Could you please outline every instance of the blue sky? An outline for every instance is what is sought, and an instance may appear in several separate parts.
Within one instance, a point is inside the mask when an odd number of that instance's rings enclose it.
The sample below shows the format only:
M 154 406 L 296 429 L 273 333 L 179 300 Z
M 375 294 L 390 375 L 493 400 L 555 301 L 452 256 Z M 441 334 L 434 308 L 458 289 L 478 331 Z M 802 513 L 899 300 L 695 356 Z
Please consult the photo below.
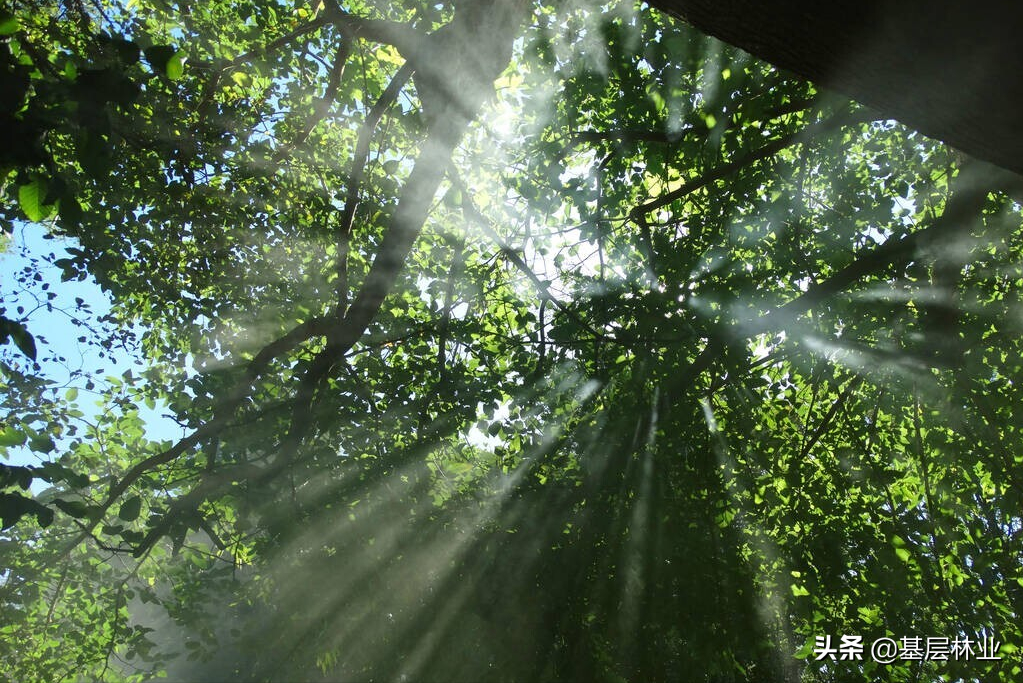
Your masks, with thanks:
M 54 260 L 67 257 L 66 248 L 77 246 L 70 238 L 46 238 L 47 230 L 42 225 L 19 222 L 0 255 L 0 304 L 8 318 L 23 321 L 36 340 L 39 370 L 32 371 L 28 360 L 10 343 L 0 347 L 0 358 L 29 370 L 33 375 L 50 381 L 58 395 L 66 396 L 68 389 L 78 389 L 77 407 L 89 421 L 100 412 L 102 406 L 96 405 L 96 392 L 86 390 L 90 380 L 101 388 L 105 376 L 118 376 L 130 369 L 137 378 L 147 367 L 133 349 L 114 347 L 107 351 L 98 345 L 95 332 L 110 328 L 99 319 L 111 309 L 110 299 L 92 279 L 61 281 L 62 270 L 53 264 Z M 174 421 L 163 415 L 167 408 L 158 404 L 154 410 L 140 405 L 140 414 L 145 421 L 147 437 L 153 440 L 175 440 L 182 436 L 182 430 Z M 11 464 L 39 464 L 41 456 L 23 446 L 9 448 L 3 460 Z M 47 457 L 59 457 L 62 445 L 58 442 L 58 449 Z

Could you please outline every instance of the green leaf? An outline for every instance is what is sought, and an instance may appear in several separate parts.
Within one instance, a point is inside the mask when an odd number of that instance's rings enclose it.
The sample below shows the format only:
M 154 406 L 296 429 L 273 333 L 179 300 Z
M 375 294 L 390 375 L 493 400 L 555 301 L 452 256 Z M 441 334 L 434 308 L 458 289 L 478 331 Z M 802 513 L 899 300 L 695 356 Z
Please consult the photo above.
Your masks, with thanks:
M 177 52 L 173 46 L 167 45 L 155 45 L 146 48 L 143 52 L 145 58 L 154 72 L 161 73 L 166 73 L 169 62 Z
M 15 16 L 11 13 L 7 11 L 0 11 L 0 35 L 10 35 L 20 30 L 20 24 Z
M 171 80 L 177 80 L 182 77 L 187 57 L 184 51 L 176 50 L 172 45 L 153 45 L 143 51 L 144 57 L 154 71 L 165 75 Z
M 458 208 L 462 206 L 463 198 L 461 191 L 459 189 L 452 187 L 444 194 L 444 204 L 450 208 Z
M 185 63 L 187 60 L 187 55 L 182 51 L 177 51 L 168 61 L 166 67 L 166 74 L 170 80 L 178 80 L 183 76 Z
M 32 451 L 47 454 L 55 450 L 56 446 L 54 442 L 50 436 L 46 434 L 41 434 L 39 435 L 30 437 L 29 442 L 29 446 Z
M 138 518 L 141 510 L 141 499 L 139 496 L 135 496 L 123 502 L 118 513 L 118 517 L 123 521 L 130 522 Z
M 36 222 L 43 220 L 47 214 L 44 209 L 43 202 L 46 192 L 46 182 L 40 177 L 35 177 L 32 181 L 20 187 L 18 192 L 19 204 L 23 212 L 29 221 Z
M 795 658 L 800 659 L 805 659 L 813 652 L 815 641 L 812 639 L 808 639 L 804 644 L 794 655 Z
M 85 503 L 81 501 L 70 501 L 62 499 L 56 499 L 52 502 L 58 509 L 75 518 L 86 518 L 89 514 L 89 506 Z
M 4 447 L 19 446 L 25 443 L 27 438 L 23 432 L 13 427 L 5 427 L 0 430 L 0 447 Z

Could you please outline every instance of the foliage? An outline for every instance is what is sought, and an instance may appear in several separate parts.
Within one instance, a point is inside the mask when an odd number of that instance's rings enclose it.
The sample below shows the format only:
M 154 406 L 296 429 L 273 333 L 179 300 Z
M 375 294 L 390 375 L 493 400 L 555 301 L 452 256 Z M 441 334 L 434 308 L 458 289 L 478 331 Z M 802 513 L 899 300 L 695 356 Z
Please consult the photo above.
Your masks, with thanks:
M 2 152 L 3 226 L 39 220 L 78 245 L 56 264 L 66 280 L 93 278 L 113 296 L 111 350 L 140 330 L 146 375 L 83 377 L 69 390 L 46 379 L 31 318 L 1 310 L 3 450 L 39 453 L 40 465 L 2 465 L 1 669 L 8 680 L 145 680 L 161 674 L 184 680 L 594 680 L 803 681 L 1019 679 L 1023 455 L 1019 456 L 1021 237 L 1018 181 L 638 6 L 595 8 L 499 0 L 421 3 L 143 2 L 18 4 L 0 18 L 4 125 L 18 140 Z M 814 661 L 815 636 L 996 636 L 1002 661 Z M 162 405 L 187 434 L 178 441 L 148 439 L 141 408 Z M 100 403 L 94 416 L 79 409 L 79 392 Z

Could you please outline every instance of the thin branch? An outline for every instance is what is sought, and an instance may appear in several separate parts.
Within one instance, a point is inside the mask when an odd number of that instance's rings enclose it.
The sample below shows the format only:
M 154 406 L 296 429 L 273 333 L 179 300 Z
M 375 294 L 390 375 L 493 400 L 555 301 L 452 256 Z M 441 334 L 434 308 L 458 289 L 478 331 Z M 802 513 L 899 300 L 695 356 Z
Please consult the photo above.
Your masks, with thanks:
M 439 381 L 442 385 L 447 378 L 446 347 L 448 342 L 451 312 L 454 306 L 454 292 L 455 282 L 462 269 L 465 240 L 461 238 L 455 246 L 451 265 L 445 287 L 443 309 L 439 333 L 437 361 Z
M 323 95 L 317 102 L 314 108 L 314 113 L 310 116 L 301 130 L 292 143 L 281 147 L 275 154 L 273 160 L 274 165 L 279 162 L 292 151 L 306 141 L 316 125 L 326 117 L 336 97 L 350 53 L 348 40 L 343 40 L 340 44 L 330 70 L 326 87 Z
M 292 464 L 294 457 L 308 433 L 312 424 L 313 400 L 324 379 L 332 370 L 347 349 L 341 350 L 329 344 L 315 356 L 303 376 L 294 400 L 289 431 L 281 442 L 278 453 L 270 467 L 270 471 L 277 471 Z
M 395 102 L 399 93 L 414 73 L 414 68 L 411 62 L 406 62 L 392 78 L 383 92 L 368 114 L 359 132 L 352 169 L 347 184 L 345 204 L 338 229 L 337 260 L 337 283 L 336 287 L 337 307 L 336 315 L 340 319 L 347 314 L 348 300 L 348 277 L 347 268 L 351 234 L 359 198 L 359 194 L 374 132 L 384 114 Z
M 55 560 L 63 557 L 88 537 L 110 508 L 129 487 L 147 473 L 174 460 L 204 441 L 219 434 L 237 408 L 251 392 L 251 385 L 263 372 L 272 360 L 296 347 L 308 339 L 325 334 L 325 319 L 316 318 L 299 325 L 287 334 L 264 347 L 248 365 L 244 375 L 228 396 L 216 409 L 217 416 L 197 429 L 192 434 L 182 438 L 170 448 L 154 455 L 136 464 L 118 480 L 112 483 L 107 495 L 88 523 L 84 525 L 81 533 L 57 555 Z
M 828 278 L 810 286 L 803 294 L 754 320 L 747 320 L 738 326 L 743 336 L 747 337 L 766 332 L 779 323 L 790 320 L 811 310 L 867 276 L 908 264 L 918 257 L 921 251 L 958 232 L 966 232 L 980 216 L 987 202 L 989 192 L 998 190 L 1011 194 L 1020 192 L 1022 179 L 1018 176 L 981 162 L 972 161 L 961 167 L 956 190 L 949 198 L 942 213 L 927 227 L 898 240 L 892 239 L 861 255 L 852 263 Z M 705 349 L 686 373 L 690 380 L 710 366 L 723 350 L 723 346 L 719 344 Z
M 294 29 L 285 35 L 278 38 L 265 45 L 260 46 L 233 59 L 222 66 L 222 70 L 227 70 L 242 65 L 257 57 L 266 55 L 276 51 L 288 45 L 297 39 L 328 24 L 330 20 L 325 16 L 321 16 Z
M 1019 177 L 979 162 L 973 162 L 961 168 L 957 190 L 949 198 L 942 213 L 927 227 L 897 240 L 890 239 L 874 249 L 858 256 L 855 261 L 825 280 L 810 286 L 802 295 L 783 305 L 772 314 L 762 317 L 757 332 L 767 331 L 767 323 L 780 315 L 796 316 L 806 312 L 868 275 L 908 264 L 918 257 L 922 251 L 957 232 L 965 233 L 978 220 L 986 204 L 989 192 L 998 190 L 1010 192 L 1021 183 Z
M 836 399 L 814 431 L 812 435 L 803 445 L 800 450 L 797 460 L 801 461 L 804 460 L 812 449 L 828 429 L 839 409 L 843 406 L 850 395 L 863 381 L 863 376 L 857 376 L 850 381 Z
M 581 142 L 607 142 L 611 141 L 620 143 L 643 142 L 658 144 L 677 144 L 687 135 L 694 132 L 706 133 L 706 128 L 702 126 L 687 125 L 676 131 L 640 129 L 620 129 L 604 131 L 591 130 L 573 132 L 569 138 L 569 145 Z M 787 115 L 807 110 L 815 103 L 815 99 L 807 98 L 786 103 L 758 117 L 757 121 L 766 122 Z M 737 121 L 733 119 L 725 127 L 729 129 L 748 124 L 749 120 Z M 741 107 L 737 113 L 742 113 Z
M 537 365 L 535 371 L 536 377 L 542 377 L 546 364 L 546 348 L 547 344 L 546 335 L 546 324 L 545 320 L 546 306 L 550 297 L 542 297 L 538 309 L 538 340 L 539 344 Z
M 675 189 L 633 209 L 630 215 L 633 221 L 639 223 L 645 215 L 669 204 L 730 175 L 756 162 L 774 155 L 780 151 L 798 143 L 803 142 L 818 134 L 836 129 L 842 126 L 871 120 L 875 116 L 864 110 L 850 112 L 843 112 L 817 122 L 802 129 L 776 139 L 755 150 L 748 153 L 735 160 L 720 165 Z
M 261 468 L 247 464 L 235 464 L 205 475 L 202 480 L 188 493 L 174 501 L 158 523 L 149 530 L 146 535 L 133 551 L 134 557 L 141 557 L 151 550 L 155 543 L 184 519 L 198 514 L 199 507 L 214 491 L 219 491 L 237 481 L 254 480 L 267 468 Z M 200 526 L 196 520 L 196 527 Z
M 477 225 L 492 240 L 500 247 L 503 255 L 531 281 L 538 291 L 542 299 L 548 300 L 577 324 L 598 339 L 611 339 L 608 335 L 598 331 L 562 302 L 552 295 L 549 284 L 542 281 L 525 262 L 492 228 L 488 219 L 482 215 L 470 198 L 467 188 L 452 164 L 449 168 L 449 179 L 462 195 L 462 208 L 467 218 Z
M 227 551 L 228 547 L 221 539 L 207 519 L 203 517 L 201 517 L 198 523 L 200 529 L 206 533 L 210 537 L 211 541 L 216 547 L 222 551 Z

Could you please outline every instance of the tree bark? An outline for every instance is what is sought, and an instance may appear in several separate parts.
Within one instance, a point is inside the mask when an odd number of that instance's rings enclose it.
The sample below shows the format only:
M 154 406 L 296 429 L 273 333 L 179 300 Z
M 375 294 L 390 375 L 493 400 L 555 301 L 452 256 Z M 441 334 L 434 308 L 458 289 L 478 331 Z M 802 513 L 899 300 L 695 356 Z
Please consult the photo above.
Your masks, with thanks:
M 827 88 L 832 89 L 970 155 L 1023 174 L 1023 134 L 1019 105 L 1023 100 L 1023 48 L 1019 37 L 1023 28 L 1023 4 L 1006 1 L 932 3 L 919 0 L 884 2 L 877 0 L 834 0 L 825 3 L 803 0 L 650 0 L 651 7 L 681 18 L 698 29 Z

